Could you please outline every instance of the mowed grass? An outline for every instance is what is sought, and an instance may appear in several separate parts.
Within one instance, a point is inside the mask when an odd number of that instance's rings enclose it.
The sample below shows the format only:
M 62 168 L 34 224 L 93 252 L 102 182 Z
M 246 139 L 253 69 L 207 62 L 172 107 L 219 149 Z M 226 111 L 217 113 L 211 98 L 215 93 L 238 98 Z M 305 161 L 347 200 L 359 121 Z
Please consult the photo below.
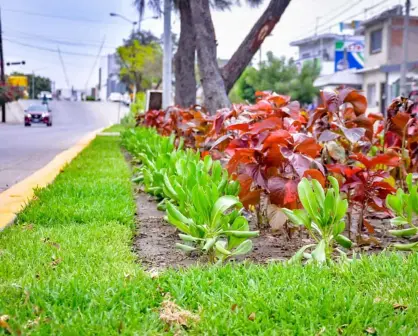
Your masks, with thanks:
M 0 233 L 0 315 L 10 315 L 9 324 L 14 332 L 30 333 L 44 335 L 111 335 L 123 332 L 125 327 L 143 334 L 149 330 L 160 330 L 162 326 L 153 308 L 158 304 L 160 296 L 154 289 L 154 284 L 140 269 L 131 250 L 130 244 L 133 234 L 135 205 L 133 201 L 130 172 L 120 151 L 118 137 L 99 137 L 60 174 L 52 185 L 36 193 L 37 197 L 18 217 L 17 224 Z M 0 334 L 6 331 L 0 327 Z
M 121 132 L 125 130 L 127 128 L 124 125 L 120 124 L 116 124 L 114 125 L 113 125 L 105 129 L 103 132 Z
M 171 335 L 181 329 L 181 334 L 204 335 L 418 335 L 418 299 L 417 295 L 418 258 L 416 254 L 408 255 L 386 254 L 364 258 L 350 266 L 323 267 L 243 264 L 218 267 L 196 267 L 186 270 L 167 270 L 153 280 L 142 270 L 131 250 L 135 211 L 129 170 L 119 149 L 119 140 L 114 137 L 99 137 L 60 174 L 51 186 L 37 192 L 37 198 L 18 217 L 18 224 L 0 232 L 0 316 L 10 315 L 8 322 L 14 334 L 30 335 Z M 168 327 L 160 320 L 158 310 L 166 292 L 180 306 L 200 316 L 199 322 L 191 322 L 188 328 Z M 0 333 L 8 333 L 1 326 Z

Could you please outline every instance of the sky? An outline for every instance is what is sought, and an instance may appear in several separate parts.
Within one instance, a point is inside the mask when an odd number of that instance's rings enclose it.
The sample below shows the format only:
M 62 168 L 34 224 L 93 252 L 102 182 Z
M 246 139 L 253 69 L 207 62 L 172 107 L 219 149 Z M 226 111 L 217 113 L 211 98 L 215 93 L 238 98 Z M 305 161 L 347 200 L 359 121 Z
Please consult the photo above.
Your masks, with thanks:
M 0 0 L 5 62 L 14 62 L 25 60 L 25 66 L 6 66 L 6 73 L 17 71 L 50 77 L 55 83 L 56 88 L 72 87 L 79 89 L 90 88 L 98 84 L 98 68 L 106 66 L 106 55 L 114 52 L 116 47 L 122 44 L 124 38 L 128 37 L 132 28 L 131 24 L 117 17 L 110 17 L 109 12 L 118 13 L 132 20 L 138 20 L 138 15 L 133 5 L 134 0 Z M 367 18 L 404 1 L 396 0 L 292 0 L 273 32 L 262 45 L 261 58 L 265 57 L 266 51 L 272 51 L 276 56 L 297 57 L 297 49 L 288 45 L 292 41 L 318 33 L 337 32 L 339 22 Z M 218 42 L 218 57 L 224 59 L 230 58 L 236 49 L 267 6 L 269 0 L 265 0 L 263 5 L 256 8 L 249 7 L 241 0 L 242 6 L 225 12 L 211 11 Z M 151 18 L 155 14 L 147 10 L 141 25 L 142 29 L 153 31 L 155 35 L 161 36 L 163 29 L 163 21 Z M 179 33 L 180 25 L 178 13 L 172 12 L 172 33 Z M 418 6 L 418 0 L 412 0 L 412 9 Z M 418 15 L 418 10 L 414 9 L 412 15 Z M 259 61 L 260 53 L 253 60 Z

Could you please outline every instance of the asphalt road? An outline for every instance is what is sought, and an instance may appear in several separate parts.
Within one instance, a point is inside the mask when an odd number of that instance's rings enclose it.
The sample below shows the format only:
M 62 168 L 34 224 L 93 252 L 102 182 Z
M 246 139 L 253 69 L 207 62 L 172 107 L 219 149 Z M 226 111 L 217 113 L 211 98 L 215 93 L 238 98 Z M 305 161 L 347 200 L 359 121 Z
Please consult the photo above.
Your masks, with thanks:
M 106 127 L 117 122 L 119 113 L 121 117 L 128 112 L 128 108 L 121 105 L 120 111 L 118 103 L 53 101 L 50 104 L 53 117 L 53 127 L 47 127 L 43 124 L 24 127 L 22 118 L 22 124 L 0 124 L 0 193 L 14 184 L 22 180 L 44 166 L 53 159 L 56 155 L 72 146 L 88 133 L 103 127 Z M 29 105 L 34 101 L 24 101 L 24 105 Z

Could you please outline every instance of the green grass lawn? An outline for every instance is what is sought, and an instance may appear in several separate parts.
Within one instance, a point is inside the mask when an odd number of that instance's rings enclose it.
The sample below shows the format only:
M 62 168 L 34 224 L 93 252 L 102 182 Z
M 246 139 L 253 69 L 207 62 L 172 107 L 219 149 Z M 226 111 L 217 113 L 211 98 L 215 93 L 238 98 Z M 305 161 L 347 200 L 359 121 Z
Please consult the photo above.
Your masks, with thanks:
M 184 334 L 201 335 L 368 335 L 418 335 L 418 299 L 417 295 L 418 255 L 382 255 L 365 258 L 349 267 L 284 266 L 279 264 L 260 266 L 250 264 L 230 265 L 222 267 L 195 267 L 188 270 L 163 272 L 158 278 L 152 279 L 142 271 L 131 250 L 135 208 L 129 170 L 119 149 L 119 139 L 115 137 L 99 137 L 62 172 L 50 187 L 37 192 L 37 198 L 18 217 L 18 224 L 0 232 L 0 315 L 10 315 L 8 322 L 14 334 L 53 335 L 149 335 L 174 334 L 175 328 L 168 328 L 160 321 L 158 309 L 164 299 L 161 294 L 169 292 L 178 305 L 200 316 L 200 320 L 183 329 Z M 6 329 L 0 327 L 0 334 L 7 334 Z
M 125 130 L 127 128 L 123 125 L 119 124 L 114 124 L 116 125 L 113 125 L 105 129 L 103 132 L 121 132 Z

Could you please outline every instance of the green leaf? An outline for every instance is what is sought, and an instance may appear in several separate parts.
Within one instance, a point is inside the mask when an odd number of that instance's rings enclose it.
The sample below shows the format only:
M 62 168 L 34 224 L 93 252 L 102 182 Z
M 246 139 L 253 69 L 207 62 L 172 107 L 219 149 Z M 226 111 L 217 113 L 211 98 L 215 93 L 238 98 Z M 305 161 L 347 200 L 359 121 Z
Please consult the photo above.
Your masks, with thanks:
M 397 216 L 399 217 L 392 218 L 390 221 L 391 224 L 395 226 L 400 226 L 408 224 L 407 218 L 406 220 L 404 217 Z
M 316 245 L 314 244 L 308 244 L 299 249 L 295 254 L 295 255 L 285 262 L 285 264 L 290 265 L 299 264 L 301 261 L 304 255 L 304 253 L 307 249 L 312 247 Z
M 386 202 L 387 207 L 393 211 L 394 211 L 396 215 L 401 216 L 403 215 L 402 206 L 402 198 L 400 194 L 401 193 L 403 193 L 404 192 L 400 189 L 399 188 L 396 194 L 397 195 L 387 195 Z
M 405 237 L 412 236 L 416 234 L 417 234 L 418 230 L 417 228 L 413 227 L 409 228 L 400 230 L 388 230 L 388 234 L 389 233 L 394 236 L 399 237 Z
M 189 226 L 180 221 L 173 217 L 169 214 L 167 216 L 167 220 L 170 224 L 174 225 L 177 229 L 184 233 L 189 234 L 191 233 L 190 230 Z
M 205 172 L 209 172 L 210 171 L 212 167 L 213 161 L 212 157 L 210 155 L 206 155 L 203 162 L 204 162 L 203 169 Z
M 334 237 L 334 238 L 338 244 L 339 244 L 345 248 L 351 248 L 353 243 L 352 242 L 350 239 L 340 234 Z
M 233 231 L 229 230 L 231 231 L 223 231 L 224 234 L 228 236 L 233 236 L 239 238 L 251 238 L 259 236 L 259 231 Z
M 397 250 L 404 251 L 417 251 L 418 249 L 418 242 L 413 242 L 415 243 L 405 244 L 395 244 L 391 245 Z
M 231 226 L 232 231 L 233 230 L 248 231 L 249 229 L 248 221 L 245 217 L 241 216 L 239 216 L 235 218 Z
M 310 216 L 312 218 L 318 218 L 318 208 L 315 195 L 313 193 L 311 185 L 307 178 L 303 178 L 299 184 L 298 185 L 298 194 L 301 202 L 303 206 Z
M 205 245 L 203 246 L 202 250 L 205 251 L 209 251 L 214 245 L 217 241 L 218 237 L 214 237 L 206 239 Z
M 217 251 L 224 255 L 228 255 L 228 256 L 232 254 L 231 252 L 225 249 L 223 245 L 225 244 L 223 243 L 225 242 L 217 241 L 215 245 Z
M 179 234 L 179 236 L 182 240 L 190 242 L 197 242 L 203 239 L 198 238 L 188 235 L 183 234 Z
M 336 236 L 340 234 L 344 231 L 345 227 L 345 222 L 343 221 L 341 221 L 334 224 L 333 235 Z
M 211 214 L 211 227 L 215 227 L 216 225 L 223 213 L 233 207 L 242 207 L 242 205 L 239 201 L 237 197 L 233 196 L 221 196 L 216 202 L 213 207 Z
M 324 263 L 326 260 L 326 252 L 325 250 L 326 246 L 325 241 L 323 238 L 318 244 L 315 249 L 312 253 L 312 258 L 316 261 L 320 263 Z
M 167 214 L 172 216 L 175 219 L 189 225 L 194 224 L 193 220 L 184 216 L 177 208 L 177 207 L 172 204 L 169 201 L 167 204 Z
M 312 182 L 313 189 L 317 199 L 318 203 L 319 204 L 323 204 L 325 199 L 325 193 L 323 188 L 321 184 L 316 179 L 312 179 L 311 184 Z
M 252 249 L 253 245 L 251 240 L 246 240 L 236 247 L 237 248 L 233 251 L 232 255 L 243 255 L 249 253 Z
M 196 248 L 189 245 L 179 244 L 181 243 L 176 243 L 175 246 L 180 249 L 186 252 L 188 252 L 195 251 L 196 249 Z
M 178 195 L 171 183 L 170 179 L 167 174 L 164 174 L 164 184 L 166 188 L 165 192 L 168 192 L 167 196 L 174 200 L 178 200 Z
M 292 210 L 294 211 L 285 208 L 281 208 L 282 212 L 288 217 L 290 221 L 296 225 L 300 225 L 304 226 L 308 228 L 310 227 L 310 222 L 311 220 L 309 216 L 304 210 L 301 210 L 297 209 L 300 211 Z

